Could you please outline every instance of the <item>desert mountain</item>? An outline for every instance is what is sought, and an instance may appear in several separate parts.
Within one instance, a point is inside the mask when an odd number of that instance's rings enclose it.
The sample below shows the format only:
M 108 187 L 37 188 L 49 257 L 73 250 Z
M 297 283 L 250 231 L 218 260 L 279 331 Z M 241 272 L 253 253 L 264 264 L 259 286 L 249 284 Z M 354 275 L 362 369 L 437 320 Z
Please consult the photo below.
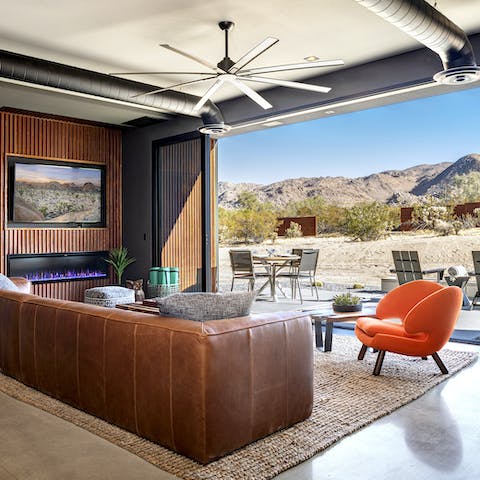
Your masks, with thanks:
M 434 185 L 434 179 L 443 179 L 442 175 L 463 159 L 461 159 L 454 163 L 447 162 L 431 165 L 423 164 L 403 170 L 393 170 L 377 173 L 364 177 L 353 178 L 339 177 L 323 177 L 290 179 L 267 185 L 244 183 L 219 182 L 219 206 L 225 208 L 236 208 L 238 196 L 241 192 L 250 191 L 256 194 L 261 202 L 270 202 L 276 206 L 283 207 L 289 203 L 320 195 L 329 203 L 346 206 L 365 201 L 393 202 L 403 204 L 410 204 L 415 197 L 414 193 L 420 185 L 428 185 L 427 189 Z M 480 159 L 480 155 L 472 154 L 467 157 L 476 157 Z M 469 169 L 468 164 L 461 168 Z
M 434 195 L 438 193 L 446 186 L 452 182 L 455 176 L 469 173 L 475 171 L 480 172 L 480 154 L 469 154 L 461 158 L 447 168 L 431 179 L 426 179 L 411 191 L 415 195 Z

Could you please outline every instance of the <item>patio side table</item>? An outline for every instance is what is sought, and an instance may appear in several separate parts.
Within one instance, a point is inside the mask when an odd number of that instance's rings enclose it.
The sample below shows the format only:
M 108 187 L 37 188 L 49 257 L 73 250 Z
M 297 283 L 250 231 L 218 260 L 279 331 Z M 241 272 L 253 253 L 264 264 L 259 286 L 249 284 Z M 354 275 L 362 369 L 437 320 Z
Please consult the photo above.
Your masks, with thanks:
M 358 312 L 340 313 L 336 313 L 332 310 L 320 312 L 310 312 L 311 317 L 314 322 L 315 332 L 315 345 L 317 349 L 323 349 L 324 352 L 328 352 L 332 350 L 333 328 L 333 324 L 336 322 L 345 322 L 355 320 L 364 316 L 375 316 L 375 309 L 367 308 L 362 311 Z M 325 341 L 323 341 L 323 336 L 322 325 L 325 321 Z

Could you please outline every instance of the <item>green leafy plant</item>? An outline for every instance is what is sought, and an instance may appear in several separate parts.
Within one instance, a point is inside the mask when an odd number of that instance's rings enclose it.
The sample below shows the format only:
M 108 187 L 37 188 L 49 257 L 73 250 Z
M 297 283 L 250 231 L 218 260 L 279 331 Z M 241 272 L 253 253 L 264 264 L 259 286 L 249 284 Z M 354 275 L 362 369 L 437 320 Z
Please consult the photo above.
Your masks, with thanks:
M 346 211 L 344 227 L 345 233 L 354 240 L 359 240 L 363 241 L 376 240 L 385 235 L 392 227 L 389 208 L 385 205 L 378 202 L 372 202 L 355 205 Z
M 333 298 L 333 303 L 334 305 L 343 306 L 350 306 L 357 305 L 361 303 L 361 301 L 360 297 L 352 295 L 349 291 L 348 293 L 335 295 Z
M 275 239 L 271 237 L 275 233 L 279 223 L 276 212 L 271 204 L 259 201 L 255 194 L 251 192 L 245 192 L 239 195 L 237 204 L 239 208 L 234 210 L 219 209 L 219 234 L 221 243 L 236 242 L 242 242 L 246 244 L 252 242 L 259 243 L 268 238 L 274 243 Z
M 128 249 L 124 247 L 119 247 L 121 248 L 116 248 L 109 251 L 109 258 L 104 260 L 108 263 L 111 264 L 114 270 L 117 282 L 120 286 L 122 283 L 122 277 L 125 270 L 127 266 L 136 261 L 136 259 L 132 257 L 128 258 Z

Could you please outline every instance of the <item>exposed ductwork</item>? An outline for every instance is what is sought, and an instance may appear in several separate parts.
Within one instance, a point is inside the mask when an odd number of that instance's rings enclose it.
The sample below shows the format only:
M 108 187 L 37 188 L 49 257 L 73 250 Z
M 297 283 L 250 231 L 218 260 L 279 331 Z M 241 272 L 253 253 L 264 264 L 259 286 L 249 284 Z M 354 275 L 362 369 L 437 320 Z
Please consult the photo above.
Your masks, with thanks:
M 199 111 L 192 110 L 200 98 L 195 96 L 174 91 L 166 91 L 158 95 L 147 95 L 135 96 L 140 94 L 150 92 L 158 87 L 87 70 L 6 51 L 0 49 L 0 77 L 12 80 L 34 84 L 61 90 L 80 93 L 154 108 L 183 115 L 200 117 L 205 125 L 199 129 L 202 133 L 219 135 L 228 131 L 230 127 L 224 123 L 223 117 L 218 107 L 209 100 Z
M 354 0 L 378 15 L 438 54 L 443 62 L 444 70 L 434 75 L 433 79 L 439 83 L 450 84 L 461 84 L 473 82 L 480 79 L 480 69 L 476 64 L 473 49 L 464 31 L 424 0 Z

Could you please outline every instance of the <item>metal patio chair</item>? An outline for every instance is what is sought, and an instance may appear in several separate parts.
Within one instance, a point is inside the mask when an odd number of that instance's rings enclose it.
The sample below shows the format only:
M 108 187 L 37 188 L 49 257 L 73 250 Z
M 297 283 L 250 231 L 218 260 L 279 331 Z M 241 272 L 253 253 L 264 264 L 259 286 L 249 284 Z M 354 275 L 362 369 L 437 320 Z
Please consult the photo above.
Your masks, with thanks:
M 286 273 L 280 273 L 277 277 L 290 278 L 292 285 L 292 298 L 296 298 L 297 287 L 301 302 L 303 305 L 303 299 L 301 289 L 301 279 L 308 279 L 310 285 L 312 296 L 314 288 L 316 294 L 317 302 L 319 299 L 318 289 L 315 283 L 315 274 L 317 266 L 319 253 L 319 249 L 293 249 L 292 253 L 300 256 L 300 260 L 292 264 L 290 272 Z
M 255 282 L 257 278 L 267 279 L 258 292 L 262 291 L 271 280 L 270 273 L 266 267 L 263 267 L 263 270 L 256 270 L 254 265 L 252 253 L 250 250 L 230 250 L 229 253 L 232 272 L 232 276 L 231 291 L 233 291 L 235 280 L 248 280 L 248 290 L 254 290 L 255 286 Z

